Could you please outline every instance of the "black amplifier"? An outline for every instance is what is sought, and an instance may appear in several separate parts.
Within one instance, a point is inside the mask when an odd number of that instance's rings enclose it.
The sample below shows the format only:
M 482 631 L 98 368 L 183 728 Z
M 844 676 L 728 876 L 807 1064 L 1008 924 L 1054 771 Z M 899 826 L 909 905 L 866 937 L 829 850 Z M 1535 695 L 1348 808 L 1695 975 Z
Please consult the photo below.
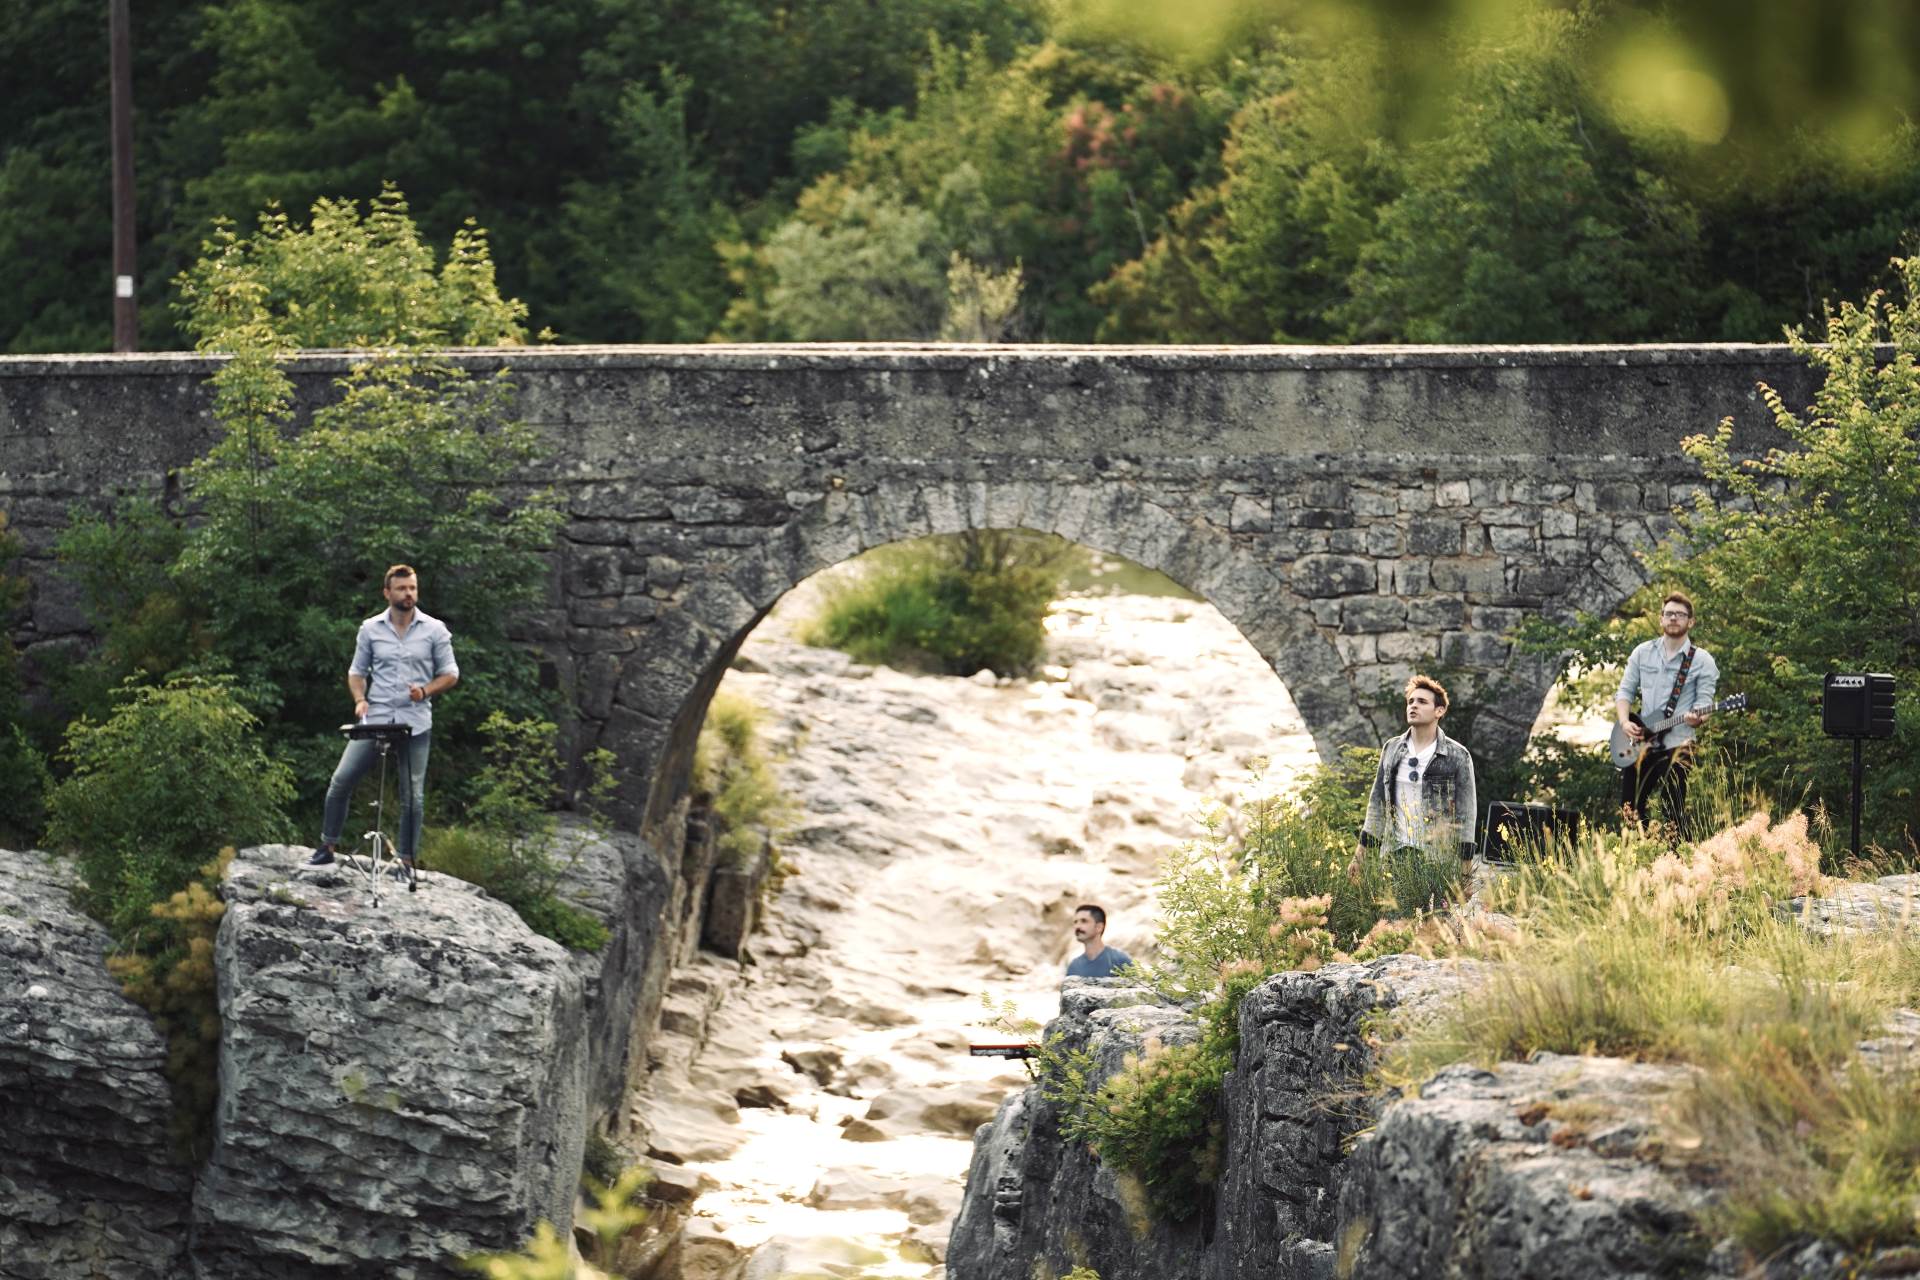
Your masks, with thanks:
M 1826 736 L 1860 738 L 1887 738 L 1893 736 L 1895 721 L 1895 697 L 1894 676 L 1883 673 L 1827 673 L 1823 679 L 1822 724 Z
M 1483 856 L 1490 860 L 1513 861 L 1518 851 L 1515 846 L 1523 843 L 1537 847 L 1552 837 L 1576 835 L 1580 820 L 1578 811 L 1538 804 L 1495 801 L 1488 805 L 1480 846 Z

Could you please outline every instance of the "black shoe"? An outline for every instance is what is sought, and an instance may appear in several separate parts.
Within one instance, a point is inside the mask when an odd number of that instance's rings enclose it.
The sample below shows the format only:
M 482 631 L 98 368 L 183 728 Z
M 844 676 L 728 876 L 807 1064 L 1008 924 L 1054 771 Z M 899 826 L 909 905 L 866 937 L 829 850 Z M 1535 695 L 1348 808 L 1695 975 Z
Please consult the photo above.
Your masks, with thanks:
M 408 859 L 399 859 L 387 874 L 392 878 L 412 882 L 416 879 L 415 861 Z
M 335 855 L 332 847 L 322 846 L 315 849 L 312 855 L 307 861 L 305 865 L 312 867 L 329 865 L 335 863 Z

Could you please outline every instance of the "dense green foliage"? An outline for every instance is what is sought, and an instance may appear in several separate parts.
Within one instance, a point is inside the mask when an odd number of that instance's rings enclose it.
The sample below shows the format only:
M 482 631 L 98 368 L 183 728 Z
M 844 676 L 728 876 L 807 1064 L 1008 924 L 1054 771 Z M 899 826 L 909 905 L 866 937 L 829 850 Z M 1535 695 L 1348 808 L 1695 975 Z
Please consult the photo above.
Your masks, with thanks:
M 50 778 L 46 759 L 26 730 L 18 658 L 10 637 L 0 636 L 0 846 L 31 847 L 40 832 Z M 13 560 L 21 553 L 20 539 L 8 530 L 5 513 L 0 511 L 0 628 L 6 628 L 26 597 L 26 580 L 9 572 Z
M 48 841 L 54 848 L 75 853 L 84 883 L 80 903 L 121 937 L 148 921 L 151 908 L 187 886 L 197 871 L 219 848 L 284 839 L 290 834 L 286 813 L 294 794 L 292 774 L 262 747 L 259 722 L 227 681 L 178 674 L 159 684 L 125 684 L 110 714 L 101 722 L 83 716 L 68 725 L 62 761 L 71 770 L 50 795 Z
M 236 850 L 229 846 L 195 872 L 182 889 L 151 905 L 148 919 L 126 933 L 105 963 L 127 995 L 153 1015 L 155 1027 L 169 1042 L 166 1073 L 175 1107 L 171 1122 L 176 1151 L 190 1163 L 199 1164 L 210 1150 L 220 1080 L 218 1068 L 221 1031 L 214 949 L 225 907 L 217 887 Z
M 1750 712 L 1717 720 L 1711 739 L 1736 766 L 1784 804 L 1821 803 L 1831 812 L 1847 809 L 1850 749 L 1821 733 L 1818 693 L 1825 671 L 1879 671 L 1896 676 L 1896 737 L 1868 744 L 1862 838 L 1911 857 L 1920 845 L 1920 508 L 1920 259 L 1900 261 L 1901 291 L 1897 301 L 1878 295 L 1829 314 L 1821 345 L 1795 338 L 1796 349 L 1827 375 L 1812 407 L 1803 414 L 1768 394 L 1776 423 L 1791 443 L 1761 459 L 1743 461 L 1731 452 L 1731 427 L 1684 442 L 1710 485 L 1679 518 L 1679 536 L 1649 557 L 1655 581 L 1612 619 L 1583 618 L 1564 626 L 1536 624 L 1528 630 L 1534 647 L 1570 650 L 1584 668 L 1616 663 L 1650 630 L 1659 597 L 1676 584 L 1693 598 L 1699 623 L 1693 637 L 1714 654 L 1724 673 L 1721 694 L 1747 692 Z M 1882 343 L 1891 344 L 1893 359 L 1881 362 Z
M 474 780 L 475 797 L 464 825 L 431 827 L 423 837 L 421 865 L 479 885 L 512 907 L 535 932 L 575 949 L 600 950 L 609 936 L 603 921 L 566 901 L 561 891 L 562 880 L 578 860 L 585 841 L 603 833 L 595 815 L 603 808 L 612 790 L 611 753 L 600 749 L 585 760 L 590 782 L 577 800 L 588 819 L 587 828 L 562 828 L 552 809 L 561 772 L 557 728 L 552 722 L 516 721 L 496 710 L 479 727 L 484 739 L 484 763 Z
M 1168 998 L 1199 1002 L 1202 1032 L 1192 1043 L 1156 1046 L 1096 1086 L 1091 1055 L 1055 1044 L 1043 1049 L 1043 1088 L 1062 1108 L 1062 1135 L 1092 1144 L 1104 1163 L 1138 1182 L 1154 1212 L 1179 1221 L 1201 1208 L 1222 1170 L 1224 1138 L 1219 1092 L 1238 1051 L 1238 1006 L 1246 994 L 1272 974 L 1424 947 L 1422 917 L 1461 895 L 1461 868 L 1451 849 L 1437 862 L 1367 858 L 1351 876 L 1346 870 L 1378 758 L 1377 752 L 1351 748 L 1336 765 L 1316 768 L 1289 795 L 1256 802 L 1244 814 L 1244 834 L 1231 836 L 1214 820 L 1207 838 L 1166 858 L 1158 884 L 1160 960 L 1141 974 Z
M 1045 641 L 1045 618 L 1066 573 L 1084 556 L 1078 547 L 1058 538 L 1006 530 L 984 530 L 917 540 L 877 549 L 856 563 L 856 573 L 831 584 L 819 613 L 804 631 L 807 643 L 842 649 L 860 661 L 946 674 L 969 675 L 988 668 L 1003 676 L 1027 670 L 1040 657 Z
M 443 242 L 474 216 L 497 233 L 503 286 L 568 341 L 993 336 L 1073 341 L 1774 339 L 1783 324 L 1816 318 L 1821 298 L 1863 295 L 1920 216 L 1915 19 L 1897 6 L 1819 8 L 1778 0 L 1739 7 L 1448 0 L 1413 11 L 1391 0 L 1235 0 L 1190 10 L 1118 0 L 802 0 L 779 6 L 723 0 L 689 14 L 657 0 L 566 0 L 425 10 L 353 0 L 317 8 L 289 0 L 159 0 L 134 15 L 142 325 L 146 346 L 180 345 L 163 293 L 217 218 L 248 219 L 270 201 L 301 209 L 322 197 L 370 200 L 390 181 L 412 192 L 429 237 Z M 110 299 L 104 12 L 75 0 L 8 6 L 0 59 L 36 72 L 8 96 L 0 157 L 0 347 L 18 351 L 105 347 Z M 967 323 L 969 281 L 1014 279 L 1020 292 Z
M 610 1268 L 623 1238 L 646 1221 L 649 1212 L 637 1202 L 651 1177 L 644 1167 L 635 1166 L 605 1185 L 589 1187 L 593 1203 L 581 1206 L 575 1216 L 576 1228 L 585 1228 L 587 1262 Z M 462 1259 L 463 1267 L 490 1280 L 575 1280 L 584 1273 L 606 1274 L 602 1271 L 585 1272 L 567 1238 L 558 1233 L 543 1219 L 520 1253 L 475 1254 Z M 574 1243 L 582 1243 L 582 1233 L 575 1231 Z
M 98 712 L 100 697 L 125 677 L 191 669 L 224 670 L 267 725 L 273 751 L 295 767 L 307 808 L 316 804 L 340 745 L 332 729 L 347 710 L 343 678 L 359 620 L 378 610 L 383 571 L 397 561 L 419 567 L 422 609 L 449 623 L 462 669 L 462 688 L 436 709 L 435 789 L 458 798 L 478 762 L 475 731 L 485 710 L 538 718 L 546 708 L 531 657 L 504 637 L 511 616 L 539 600 L 547 573 L 538 551 L 549 542 L 560 515 L 548 495 L 509 499 L 508 484 L 537 448 L 533 432 L 511 419 L 512 387 L 506 375 L 476 378 L 434 357 L 442 342 L 516 342 L 522 308 L 498 294 L 484 237 L 472 228 L 458 233 L 443 264 L 421 241 L 401 197 L 389 190 L 363 214 L 350 204 L 322 200 L 304 227 L 273 211 L 253 236 L 220 227 L 180 282 L 182 318 L 202 349 L 232 353 L 215 378 L 219 443 L 182 473 L 193 518 L 135 499 L 104 515 L 80 513 L 58 545 L 68 573 L 80 584 L 103 643 L 95 660 L 69 680 L 69 695 L 79 710 Z M 375 345 L 387 353 L 357 364 L 298 434 L 289 434 L 294 389 L 275 357 L 298 346 Z

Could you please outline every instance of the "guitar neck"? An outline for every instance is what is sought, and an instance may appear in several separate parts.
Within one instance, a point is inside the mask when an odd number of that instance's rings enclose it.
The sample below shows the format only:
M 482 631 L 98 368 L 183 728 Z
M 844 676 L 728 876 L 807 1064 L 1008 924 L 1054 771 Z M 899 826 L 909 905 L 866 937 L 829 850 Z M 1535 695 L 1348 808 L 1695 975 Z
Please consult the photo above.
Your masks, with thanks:
M 1649 723 L 1644 726 L 1646 733 L 1653 734 L 1662 732 L 1682 723 L 1691 711 L 1678 713 L 1673 717 Z M 1712 704 L 1704 710 L 1711 712 L 1719 711 L 1726 708 L 1731 699 Z

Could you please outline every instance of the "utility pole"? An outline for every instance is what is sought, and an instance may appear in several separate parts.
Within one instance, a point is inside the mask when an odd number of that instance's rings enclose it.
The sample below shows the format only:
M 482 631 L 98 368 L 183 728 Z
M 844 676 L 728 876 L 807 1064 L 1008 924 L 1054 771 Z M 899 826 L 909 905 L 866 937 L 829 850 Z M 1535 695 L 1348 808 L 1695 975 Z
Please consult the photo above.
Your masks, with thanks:
M 132 63 L 129 0 L 109 0 L 112 166 L 113 267 L 114 278 L 113 349 L 118 353 L 138 350 L 135 280 L 136 245 L 135 241 L 132 94 Z

